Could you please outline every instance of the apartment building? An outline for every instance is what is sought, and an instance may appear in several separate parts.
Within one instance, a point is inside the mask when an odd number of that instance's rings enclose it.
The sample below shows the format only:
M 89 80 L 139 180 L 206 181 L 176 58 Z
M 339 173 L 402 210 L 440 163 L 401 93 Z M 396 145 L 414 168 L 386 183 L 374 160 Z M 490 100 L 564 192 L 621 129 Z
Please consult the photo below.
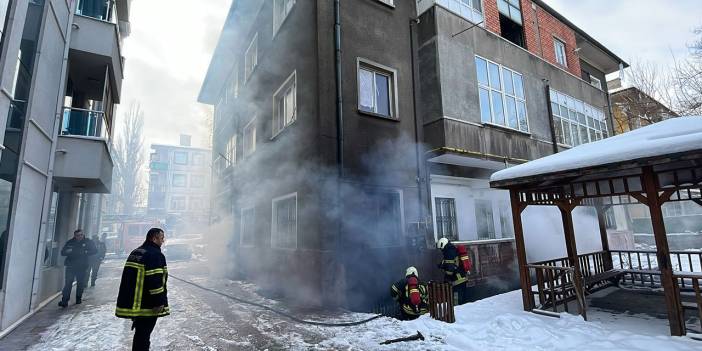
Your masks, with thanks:
M 63 261 L 59 255 L 60 248 L 80 224 L 89 224 L 85 234 L 97 234 L 97 222 L 91 214 L 99 203 L 99 194 L 110 193 L 113 164 L 111 147 L 114 105 L 120 102 L 124 60 L 120 52 L 122 38 L 129 33 L 129 0 L 105 1 L 92 0 L 68 1 L 42 0 L 13 0 L 1 2 L 2 38 L 0 50 L 0 110 L 8 112 L 0 114 L 0 221 L 2 228 L 0 247 L 0 332 L 8 332 L 20 320 L 47 302 L 61 290 L 63 283 Z
M 610 97 L 612 104 L 614 127 L 614 134 L 620 134 L 646 126 L 670 118 L 679 117 L 676 113 L 660 102 L 639 89 L 635 87 L 622 88 L 620 79 L 608 82 L 608 86 L 610 89 Z
M 320 1 L 237 1 L 231 7 L 198 100 L 215 106 L 213 173 L 214 211 L 233 219 L 232 236 L 236 272 L 288 298 L 305 303 L 332 304 L 363 310 L 387 300 L 387 288 L 409 264 L 417 266 L 424 280 L 442 279 L 435 265 L 440 256 L 433 246 L 438 238 L 447 237 L 470 245 L 476 265 L 470 283 L 474 298 L 516 285 L 517 276 L 507 194 L 489 188 L 488 179 L 494 171 L 609 136 L 612 127 L 604 76 L 627 64 L 541 1 L 489 0 L 394 1 L 390 0 Z
M 209 223 L 211 168 L 211 151 L 207 149 L 191 147 L 189 136 L 181 136 L 181 143 L 177 145 L 169 145 L 155 144 L 151 145 L 149 186 L 147 210 L 147 216 L 157 218 L 165 223 L 169 231 L 169 235 L 174 235 L 192 233 L 200 233 Z

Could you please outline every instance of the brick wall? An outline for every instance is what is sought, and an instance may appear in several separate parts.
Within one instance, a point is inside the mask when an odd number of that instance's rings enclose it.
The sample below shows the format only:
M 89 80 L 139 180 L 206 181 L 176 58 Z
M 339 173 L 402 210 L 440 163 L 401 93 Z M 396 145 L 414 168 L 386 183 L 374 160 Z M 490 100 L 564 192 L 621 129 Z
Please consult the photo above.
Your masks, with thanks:
M 529 0 L 521 0 L 521 4 L 524 22 L 524 28 L 527 46 L 528 50 L 534 54 L 537 55 L 554 64 L 559 65 L 556 60 L 554 45 L 554 37 L 564 42 L 566 47 L 567 70 L 573 74 L 579 77 L 581 73 L 579 56 L 573 51 L 577 46 L 575 36 L 575 32 L 569 27 L 561 22 L 542 8 L 534 4 L 536 8 L 535 11 L 532 7 L 533 2 Z
M 579 56 L 573 51 L 577 46 L 574 31 L 537 5 L 535 4 L 536 9 L 531 8 L 533 3 L 531 0 L 521 0 L 524 32 L 527 49 L 532 53 L 555 65 L 559 65 L 556 60 L 553 40 L 554 36 L 566 44 L 567 70 L 580 78 L 581 72 Z M 485 24 L 487 29 L 499 35 L 501 35 L 499 17 L 499 13 L 496 0 L 483 0 Z

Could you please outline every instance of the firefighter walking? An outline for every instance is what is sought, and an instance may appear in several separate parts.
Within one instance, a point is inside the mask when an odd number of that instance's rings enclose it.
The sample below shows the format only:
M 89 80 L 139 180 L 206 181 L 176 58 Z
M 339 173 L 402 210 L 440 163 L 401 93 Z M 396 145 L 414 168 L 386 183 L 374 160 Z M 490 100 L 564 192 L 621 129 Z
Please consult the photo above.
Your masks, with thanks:
M 405 274 L 405 278 L 398 281 L 391 286 L 391 294 L 394 300 L 400 304 L 402 320 L 412 320 L 418 318 L 420 315 L 428 312 L 428 293 L 426 285 L 419 280 L 418 275 L 418 270 L 414 267 L 407 267 Z
M 437 243 L 437 248 L 442 251 L 443 259 L 439 266 L 444 272 L 445 281 L 451 283 L 455 294 L 454 299 L 456 306 L 467 302 L 467 278 L 472 268 L 472 263 L 465 246 L 459 245 L 455 245 L 446 238 L 441 238 Z
M 120 318 L 127 318 L 133 321 L 132 328 L 135 332 L 132 345 L 132 351 L 150 350 L 150 336 L 155 326 L 157 318 L 169 315 L 169 309 L 166 286 L 168 275 L 166 260 L 160 249 L 165 240 L 163 229 L 153 228 L 148 231 L 145 242 L 130 254 L 124 266 L 117 301 L 116 316 Z

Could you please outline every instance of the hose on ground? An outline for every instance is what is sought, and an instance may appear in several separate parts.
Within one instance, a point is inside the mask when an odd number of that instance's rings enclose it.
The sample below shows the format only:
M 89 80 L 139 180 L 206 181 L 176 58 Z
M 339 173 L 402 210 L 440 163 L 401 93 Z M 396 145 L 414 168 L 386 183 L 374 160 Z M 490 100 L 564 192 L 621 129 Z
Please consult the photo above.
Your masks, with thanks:
M 382 315 L 377 315 L 360 321 L 335 323 L 314 321 L 304 320 L 286 312 L 258 303 L 239 298 L 198 284 L 173 275 L 169 273 L 168 277 L 182 282 L 206 291 L 216 294 L 241 303 L 250 305 L 281 315 L 299 323 L 318 326 L 333 327 L 344 327 L 361 325 L 382 317 Z

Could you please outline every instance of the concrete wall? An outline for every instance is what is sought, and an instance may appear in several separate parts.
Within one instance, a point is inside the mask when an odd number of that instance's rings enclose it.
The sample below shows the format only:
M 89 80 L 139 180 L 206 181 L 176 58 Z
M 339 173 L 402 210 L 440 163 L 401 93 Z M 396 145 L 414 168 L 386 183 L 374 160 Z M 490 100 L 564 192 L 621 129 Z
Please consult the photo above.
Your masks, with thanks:
M 63 100 L 65 66 L 63 64 L 69 39 L 70 17 L 72 12 L 65 1 L 46 1 L 38 45 L 32 85 L 27 111 L 19 168 L 14 193 L 13 215 L 10 223 L 7 264 L 1 328 L 6 328 L 41 303 L 35 294 L 40 288 L 38 265 L 42 262 L 37 256 L 37 252 L 43 252 L 45 221 L 41 221 L 48 210 L 51 188 L 51 174 L 54 138 L 60 115 L 56 106 Z M 14 40 L 20 39 L 13 36 Z

